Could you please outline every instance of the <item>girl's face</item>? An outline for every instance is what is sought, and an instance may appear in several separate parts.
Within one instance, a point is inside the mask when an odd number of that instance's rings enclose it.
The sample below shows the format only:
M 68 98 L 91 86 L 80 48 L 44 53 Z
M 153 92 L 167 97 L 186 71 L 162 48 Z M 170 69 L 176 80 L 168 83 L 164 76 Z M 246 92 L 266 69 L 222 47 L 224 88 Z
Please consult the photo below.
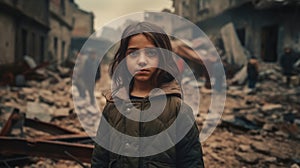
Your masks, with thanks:
M 126 61 L 127 67 L 130 73 L 134 76 L 134 80 L 140 82 L 150 82 L 158 66 L 159 62 L 158 50 L 156 46 L 144 35 L 142 34 L 137 34 L 139 35 L 132 36 L 130 40 L 129 41 L 126 53 Z

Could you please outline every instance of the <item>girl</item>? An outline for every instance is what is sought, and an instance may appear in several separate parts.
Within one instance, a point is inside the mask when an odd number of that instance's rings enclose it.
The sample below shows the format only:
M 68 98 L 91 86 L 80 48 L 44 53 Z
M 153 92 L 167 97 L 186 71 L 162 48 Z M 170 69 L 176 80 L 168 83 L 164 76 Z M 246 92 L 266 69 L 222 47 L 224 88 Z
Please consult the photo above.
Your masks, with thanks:
M 120 149 L 119 139 L 114 137 L 112 131 L 107 127 L 112 127 L 116 130 L 126 135 L 134 137 L 145 137 L 154 136 L 168 129 L 175 122 L 177 128 L 184 127 L 184 124 L 175 121 L 179 114 L 179 109 L 183 108 L 187 120 L 192 121 L 192 128 L 189 128 L 187 135 L 179 131 L 175 131 L 175 135 L 184 137 L 180 141 L 169 148 L 157 154 L 138 157 L 129 157 L 107 149 L 96 143 L 92 158 L 92 167 L 141 168 L 139 167 L 154 168 L 163 168 L 172 167 L 189 168 L 204 167 L 201 145 L 199 141 L 199 131 L 193 119 L 192 109 L 182 102 L 180 88 L 174 77 L 178 72 L 175 61 L 170 53 L 163 50 L 172 51 L 170 40 L 161 28 L 148 22 L 140 22 L 129 26 L 124 30 L 118 51 L 116 53 L 111 68 L 111 76 L 113 76 L 114 88 L 112 92 L 105 95 L 107 103 L 103 111 L 101 121 L 96 139 L 97 142 L 111 146 L 114 151 L 128 152 L 137 151 L 141 153 L 147 153 L 151 147 L 159 149 L 159 147 L 154 147 L 150 144 L 143 145 L 143 142 L 136 143 L 124 140 L 121 141 L 125 143 L 124 148 Z M 165 106 L 157 118 L 149 120 L 143 116 L 153 113 L 158 109 L 154 110 L 164 96 L 166 100 Z M 139 114 L 135 113 L 139 119 L 143 118 L 143 122 L 137 121 L 133 118 L 123 115 L 125 110 L 128 113 L 134 113 L 133 108 L 129 108 L 131 103 L 136 109 L 140 109 Z M 152 144 L 160 144 L 160 147 L 164 147 L 164 145 L 169 139 L 160 140 L 154 139 Z M 102 125 L 104 118 L 109 124 L 109 126 Z M 157 87 L 164 93 L 152 91 Z M 124 60 L 125 66 L 121 66 Z M 174 135 L 170 135 L 170 140 Z M 117 104 L 121 105 L 118 109 Z

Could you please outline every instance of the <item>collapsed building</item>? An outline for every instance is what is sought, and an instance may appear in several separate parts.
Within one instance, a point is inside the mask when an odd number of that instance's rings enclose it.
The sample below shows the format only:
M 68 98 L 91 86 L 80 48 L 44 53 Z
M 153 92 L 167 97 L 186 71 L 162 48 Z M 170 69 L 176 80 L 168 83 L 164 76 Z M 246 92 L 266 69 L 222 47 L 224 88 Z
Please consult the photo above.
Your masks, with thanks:
M 200 28 L 209 36 L 213 36 L 215 43 L 219 43 L 219 47 L 223 47 L 228 53 L 228 47 L 222 45 L 229 45 L 231 39 L 226 37 L 228 34 L 229 27 L 234 28 L 235 32 L 234 34 L 238 37 L 240 45 L 250 51 L 251 54 L 255 55 L 265 62 L 278 62 L 280 57 L 283 52 L 283 48 L 287 46 L 294 48 L 295 51 L 300 51 L 300 25 L 297 21 L 299 17 L 300 2 L 291 0 L 228 0 L 174 0 L 173 5 L 175 8 L 175 13 L 190 20 Z M 230 50 L 228 54 L 230 58 Z M 222 39 L 221 45 L 220 42 L 218 42 Z
M 29 72 L 34 71 L 38 68 L 49 65 L 59 65 L 65 62 L 71 54 L 72 43 L 71 39 L 79 36 L 84 33 L 85 38 L 94 32 L 93 25 L 94 27 L 93 21 L 94 17 L 92 12 L 87 12 L 79 8 L 79 6 L 72 0 L 43 0 L 39 1 L 31 0 L 22 0 L 16 1 L 0 0 L 0 35 L 1 37 L 0 48 L 2 56 L 0 58 L 0 85 L 13 84 L 16 76 L 19 74 L 26 76 Z M 82 47 L 82 44 L 76 47 L 78 48 Z M 31 62 L 29 67 L 27 62 Z M 85 23 L 89 21 L 89 25 Z

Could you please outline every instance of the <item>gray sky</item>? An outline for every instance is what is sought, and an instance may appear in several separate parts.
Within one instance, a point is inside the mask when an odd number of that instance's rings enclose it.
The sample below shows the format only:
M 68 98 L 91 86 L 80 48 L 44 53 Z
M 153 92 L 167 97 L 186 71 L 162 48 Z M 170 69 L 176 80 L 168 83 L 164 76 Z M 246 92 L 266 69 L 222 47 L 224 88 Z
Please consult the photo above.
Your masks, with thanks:
M 95 30 L 96 30 L 107 24 L 113 20 L 124 15 L 127 15 L 135 12 L 154 11 L 158 11 L 158 12 L 165 8 L 173 10 L 172 9 L 172 0 L 75 0 L 75 1 L 79 6 L 82 9 L 87 11 L 91 11 L 94 13 L 95 17 L 94 23 L 95 25 Z

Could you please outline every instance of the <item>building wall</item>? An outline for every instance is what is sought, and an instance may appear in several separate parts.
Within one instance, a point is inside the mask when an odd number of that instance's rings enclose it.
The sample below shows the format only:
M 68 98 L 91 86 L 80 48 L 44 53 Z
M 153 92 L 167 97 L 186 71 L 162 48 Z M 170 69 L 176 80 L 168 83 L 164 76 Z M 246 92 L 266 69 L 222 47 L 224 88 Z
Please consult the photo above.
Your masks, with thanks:
M 258 6 L 249 0 L 189 0 L 189 5 L 186 3 L 188 0 L 173 0 L 173 5 L 175 9 L 175 13 L 186 18 L 188 18 L 193 22 L 209 36 L 221 37 L 220 32 L 221 29 L 226 23 L 233 22 L 237 32 L 244 35 L 243 45 L 253 54 L 259 57 L 263 57 L 261 59 L 273 62 L 278 61 L 283 51 L 284 46 L 290 46 L 299 52 L 300 50 L 300 23 L 296 21 L 300 14 L 294 11 L 299 11 L 299 5 L 285 5 L 278 3 L 275 7 L 273 2 L 265 1 L 267 5 L 262 8 Z M 272 48 L 277 52 L 273 53 Z M 265 49 L 267 45 L 270 49 Z M 184 16 L 189 12 L 188 16 Z M 269 43 L 273 43 L 271 47 Z
M 121 34 L 122 34 L 121 30 L 112 28 L 113 27 L 104 26 L 102 29 L 102 31 L 100 37 L 102 39 L 103 39 L 113 42 L 119 41 L 121 38 Z
M 27 16 L 45 25 L 48 25 L 49 9 L 49 0 L 38 0 L 40 1 L 32 0 L 18 0 L 16 4 L 16 8 L 20 10 Z
M 55 60 L 59 62 L 57 63 L 60 63 L 66 59 L 69 53 L 70 44 L 71 40 L 71 30 L 67 27 L 61 24 L 61 22 L 56 19 L 52 18 L 50 18 L 51 32 L 50 30 L 49 37 L 49 60 Z
M 73 7 L 73 2 L 69 0 L 50 0 L 50 11 L 52 15 L 52 17 L 57 17 L 55 18 L 59 20 L 64 24 L 66 24 L 66 26 L 72 26 L 73 24 L 73 10 L 72 5 Z
M 0 64 L 7 64 L 16 63 L 23 60 L 24 56 L 28 55 L 34 58 L 36 62 L 42 61 L 45 55 L 44 51 L 46 42 L 47 33 L 49 29 L 48 25 L 49 7 L 49 1 L 47 0 L 40 1 L 28 0 L 10 1 L 4 0 L 0 0 L 0 25 L 1 41 L 0 43 L 1 51 L 4 55 L 3 56 Z M 38 9 L 35 8 L 36 5 L 40 5 Z M 41 38 L 39 37 L 43 37 L 43 42 L 40 42 Z M 42 43 L 45 46 L 41 47 Z
M 151 22 L 161 27 L 166 33 L 170 34 L 173 30 L 172 20 L 171 16 L 166 13 L 147 12 L 145 12 L 144 16 L 144 20 L 147 21 Z
M 0 38 L 1 36 L 0 45 L 1 56 L 0 59 L 0 65 L 7 63 L 13 63 L 15 60 L 15 36 L 16 26 L 13 17 L 4 13 L 0 12 Z
M 79 38 L 85 37 L 89 37 L 93 32 L 94 34 L 94 14 L 91 12 L 87 12 L 82 10 L 76 5 L 74 5 L 73 8 L 73 17 L 75 18 L 74 23 L 74 27 L 72 33 L 72 37 L 81 37 Z
M 86 42 L 90 37 L 90 41 L 94 41 L 92 40 L 95 36 L 94 31 L 94 15 L 92 12 L 88 12 L 81 9 L 80 9 L 78 5 L 74 3 L 72 6 L 73 11 L 74 25 L 71 35 L 72 36 L 71 43 L 71 47 L 70 47 L 72 51 L 71 57 L 76 56 L 75 52 L 76 53 L 81 50 L 85 42 Z M 90 35 L 94 35 L 93 37 Z
M 181 16 L 187 19 L 191 19 L 192 14 L 191 10 L 192 10 L 194 5 L 193 4 L 193 0 L 174 0 L 174 4 L 175 12 L 176 14 Z
M 56 60 L 58 64 L 62 63 L 68 56 L 70 51 L 71 35 L 71 34 L 73 27 L 73 15 L 72 2 L 68 0 L 51 0 L 50 3 L 50 28 L 49 36 L 48 53 L 48 60 Z
M 175 9 L 175 14 L 179 15 L 193 22 L 198 22 L 209 18 L 214 17 L 229 9 L 237 7 L 248 2 L 251 2 L 251 0 L 173 0 L 173 5 Z
M 74 8 L 76 5 L 73 0 L 0 0 L 0 38 L 1 36 L 0 47 L 2 56 L 0 58 L 0 65 L 6 64 L 17 63 L 23 60 L 25 55 L 31 56 L 37 63 L 44 61 L 54 61 L 51 59 L 56 59 L 59 63 L 66 59 L 69 54 L 71 41 L 73 24 L 74 20 L 73 16 Z M 85 16 L 79 17 L 78 15 L 78 20 L 85 20 L 81 22 L 87 27 L 84 36 L 89 36 L 93 31 L 93 14 L 82 10 L 79 11 Z
M 246 3 L 251 2 L 251 0 L 197 0 L 194 2 L 198 5 L 195 5 L 196 9 L 193 14 L 194 16 L 194 21 L 197 22 L 201 20 L 207 19 L 213 17 L 220 14 L 229 9 L 235 8 L 240 6 Z
M 15 31 L 17 37 L 16 40 L 16 60 L 19 61 L 23 60 L 24 56 L 26 55 L 30 56 L 37 62 L 41 62 L 45 60 L 46 56 L 47 53 L 45 51 L 47 43 L 48 28 L 45 28 L 38 26 L 34 24 L 30 24 L 30 21 L 26 20 L 27 19 L 24 19 L 17 21 L 17 28 L 16 33 Z
M 226 11 L 220 15 L 198 22 L 197 24 L 205 33 L 209 35 L 220 36 L 220 29 L 226 24 L 230 22 L 234 24 L 236 31 L 244 29 L 245 35 L 244 47 L 248 49 L 253 54 L 261 58 L 262 60 L 274 62 L 278 61 L 283 51 L 284 46 L 288 45 L 292 47 L 297 50 L 299 45 L 300 24 L 296 21 L 300 14 L 293 12 L 296 10 L 291 7 L 273 8 L 261 10 L 256 9 L 250 4 L 245 4 L 245 5 Z M 271 49 L 266 49 L 267 46 L 271 47 L 269 43 L 274 43 L 272 46 L 276 52 L 275 55 Z

